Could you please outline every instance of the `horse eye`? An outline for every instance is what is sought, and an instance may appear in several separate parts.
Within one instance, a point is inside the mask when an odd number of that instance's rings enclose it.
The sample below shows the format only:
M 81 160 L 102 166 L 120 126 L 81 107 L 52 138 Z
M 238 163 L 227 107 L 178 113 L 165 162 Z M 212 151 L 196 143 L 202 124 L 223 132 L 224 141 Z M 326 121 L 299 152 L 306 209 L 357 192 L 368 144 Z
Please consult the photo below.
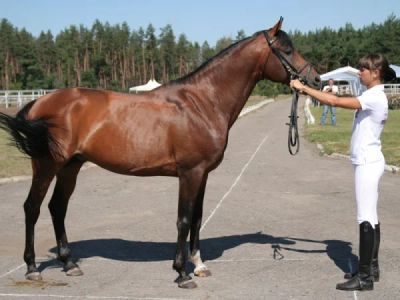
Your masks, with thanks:
M 292 54 L 293 50 L 292 48 L 288 47 L 283 50 L 285 54 L 289 55 Z

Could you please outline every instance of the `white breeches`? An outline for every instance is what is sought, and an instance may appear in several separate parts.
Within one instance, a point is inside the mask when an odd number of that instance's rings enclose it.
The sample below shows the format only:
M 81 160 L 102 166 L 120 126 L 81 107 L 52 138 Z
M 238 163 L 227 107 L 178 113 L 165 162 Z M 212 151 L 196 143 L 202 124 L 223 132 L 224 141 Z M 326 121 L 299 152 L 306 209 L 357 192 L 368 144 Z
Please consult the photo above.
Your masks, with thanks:
M 385 161 L 381 160 L 376 162 L 364 164 L 365 165 L 354 165 L 355 175 L 355 192 L 357 207 L 357 222 L 360 224 L 365 221 L 368 221 L 375 229 L 375 225 L 379 222 L 377 213 L 378 193 L 380 179 L 384 172 Z

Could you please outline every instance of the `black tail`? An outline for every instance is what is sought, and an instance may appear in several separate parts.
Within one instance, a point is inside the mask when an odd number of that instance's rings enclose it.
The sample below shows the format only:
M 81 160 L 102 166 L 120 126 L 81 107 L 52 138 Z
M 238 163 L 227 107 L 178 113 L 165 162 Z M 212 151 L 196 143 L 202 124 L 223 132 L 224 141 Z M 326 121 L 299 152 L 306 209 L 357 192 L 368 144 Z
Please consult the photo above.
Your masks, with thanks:
M 27 114 L 35 101 L 32 101 L 19 111 L 15 117 L 0 113 L 0 127 L 6 131 L 11 135 L 11 139 L 14 145 L 22 152 L 33 158 L 41 158 L 51 156 L 55 157 L 59 153 L 58 148 L 59 150 L 58 144 L 51 135 L 48 128 L 55 126 L 43 118 L 32 120 L 27 120 L 26 118 Z

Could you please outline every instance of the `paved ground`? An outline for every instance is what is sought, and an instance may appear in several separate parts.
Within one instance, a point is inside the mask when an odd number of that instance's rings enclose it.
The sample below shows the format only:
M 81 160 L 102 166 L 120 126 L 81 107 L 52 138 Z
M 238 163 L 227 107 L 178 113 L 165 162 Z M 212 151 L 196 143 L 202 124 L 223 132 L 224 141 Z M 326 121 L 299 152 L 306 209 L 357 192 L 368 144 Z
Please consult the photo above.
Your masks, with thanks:
M 67 218 L 67 229 L 73 252 L 85 274 L 81 277 L 67 277 L 54 259 L 54 236 L 46 199 L 36 229 L 36 252 L 44 280 L 40 285 L 24 281 L 25 266 L 22 259 L 24 239 L 24 219 L 22 205 L 29 187 L 29 181 L 0 185 L 0 299 L 7 299 L 171 299 L 400 299 L 400 252 L 399 215 L 400 209 L 399 192 L 400 176 L 386 173 L 382 181 L 380 212 L 382 227 L 381 258 L 382 278 L 373 292 L 342 292 L 335 289 L 336 283 L 342 281 L 343 272 L 350 270 L 354 265 L 358 251 L 358 227 L 355 221 L 355 207 L 353 196 L 352 168 L 348 160 L 320 157 L 314 147 L 302 139 L 300 153 L 292 158 L 287 152 L 287 117 L 290 107 L 289 101 L 277 101 L 238 120 L 232 129 L 224 161 L 218 169 L 210 174 L 206 195 L 202 233 L 202 254 L 213 275 L 207 278 L 194 278 L 199 287 L 194 290 L 180 290 L 174 282 L 177 274 L 171 269 L 176 237 L 177 178 L 141 178 L 116 175 L 95 167 L 80 173 L 77 188 L 71 200 Z

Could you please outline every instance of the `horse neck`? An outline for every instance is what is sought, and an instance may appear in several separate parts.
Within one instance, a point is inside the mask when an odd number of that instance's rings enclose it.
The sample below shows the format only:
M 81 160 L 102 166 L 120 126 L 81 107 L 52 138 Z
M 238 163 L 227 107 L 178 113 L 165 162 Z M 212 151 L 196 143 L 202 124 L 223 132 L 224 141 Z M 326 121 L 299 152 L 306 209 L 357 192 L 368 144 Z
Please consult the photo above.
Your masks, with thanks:
M 207 99 L 212 102 L 213 107 L 223 114 L 228 123 L 229 128 L 234 123 L 250 95 L 256 84 L 262 77 L 263 66 L 267 57 L 266 46 L 264 41 L 256 36 L 240 43 L 227 50 L 229 52 L 218 55 L 211 64 L 197 73 L 192 75 L 197 87 L 204 87 L 204 92 L 208 94 Z

